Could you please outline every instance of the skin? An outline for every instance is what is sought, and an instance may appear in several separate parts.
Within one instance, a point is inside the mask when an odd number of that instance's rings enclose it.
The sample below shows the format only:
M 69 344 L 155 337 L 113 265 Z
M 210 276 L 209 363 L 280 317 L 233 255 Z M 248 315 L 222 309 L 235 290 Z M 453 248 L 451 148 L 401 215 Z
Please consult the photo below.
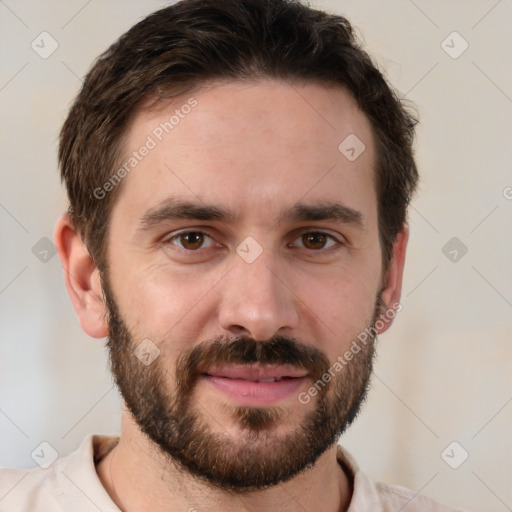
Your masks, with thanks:
M 246 335 L 262 341 L 279 334 L 291 335 L 323 351 L 332 362 L 349 348 L 351 342 L 371 320 L 377 293 L 382 290 L 382 300 L 389 306 L 399 301 L 408 235 L 406 224 L 395 240 L 392 260 L 384 275 L 377 220 L 377 200 L 374 182 L 375 152 L 371 125 L 347 91 L 317 84 L 293 85 L 267 80 L 256 83 L 219 83 L 193 93 L 198 105 L 152 150 L 123 181 L 113 209 L 108 244 L 110 282 L 122 316 L 138 339 L 172 339 L 160 347 L 160 362 L 170 369 L 167 384 L 172 390 L 175 359 L 187 348 L 220 335 Z M 121 442 L 97 467 L 98 475 L 114 502 L 125 511 L 216 510 L 222 511 L 297 510 L 297 501 L 305 510 L 346 511 L 351 497 L 350 482 L 336 460 L 336 445 L 326 451 L 314 467 L 287 482 L 245 495 L 212 488 L 156 458 L 156 448 L 140 431 L 127 409 L 123 408 Z M 54 235 L 65 272 L 67 288 L 84 332 L 98 339 L 109 335 L 99 273 L 66 214 L 58 220 Z M 138 230 L 143 214 L 170 197 L 228 207 L 239 217 L 234 222 L 183 220 L 164 221 L 147 230 Z M 243 445 L 245 434 L 225 411 L 230 398 L 201 381 L 193 392 L 204 421 L 216 430 L 228 433 L 233 443 Z M 299 202 L 307 205 L 330 200 L 359 211 L 363 220 L 361 227 L 331 219 L 301 222 L 279 221 L 279 215 Z M 128 132 L 125 147 L 127 154 L 139 148 L 156 127 L 187 101 L 188 97 L 150 112 L 144 111 L 137 114 Z M 315 402 L 303 405 L 294 394 L 278 404 L 288 412 L 272 434 L 284 435 L 300 422 Z M 184 228 L 209 234 L 202 249 L 191 251 L 179 247 L 180 239 L 169 239 Z M 366 150 L 352 163 L 339 152 L 338 145 L 352 132 L 365 144 Z M 236 247 L 249 235 L 264 249 L 256 260 L 249 264 L 237 254 Z M 312 231 L 330 234 L 326 248 L 314 249 L 304 246 L 301 234 Z M 385 331 L 392 324 L 388 321 L 379 332 Z M 308 390 L 311 380 L 300 391 Z

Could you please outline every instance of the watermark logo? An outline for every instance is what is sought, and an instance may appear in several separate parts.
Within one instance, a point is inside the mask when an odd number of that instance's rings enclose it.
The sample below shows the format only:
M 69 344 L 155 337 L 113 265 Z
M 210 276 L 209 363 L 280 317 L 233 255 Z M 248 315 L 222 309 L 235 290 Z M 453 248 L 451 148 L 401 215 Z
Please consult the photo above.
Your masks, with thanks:
M 100 187 L 94 189 L 93 194 L 96 199 L 101 200 L 105 198 L 108 193 L 115 189 L 128 174 L 163 140 L 165 136 L 171 133 L 172 131 L 198 104 L 197 100 L 192 97 L 171 115 L 168 120 L 162 122 L 152 130 L 150 134 L 146 138 L 145 142 L 135 151 L 134 150 L 121 167 L 117 169 L 107 181 Z
M 46 441 L 42 441 L 32 452 L 31 457 L 42 469 L 46 469 L 50 467 L 57 459 L 59 455 L 57 451 L 51 444 Z
M 442 42 L 441 47 L 452 59 L 456 59 L 460 57 L 469 47 L 469 43 L 463 38 L 461 34 L 456 31 L 452 31 Z
M 54 244 L 48 237 L 42 237 L 32 248 L 31 252 L 43 263 L 47 263 L 49 261 L 54 257 L 57 252 L 56 246 Z
M 338 149 L 349 161 L 353 162 L 365 151 L 366 147 L 365 145 L 355 134 L 351 133 L 339 144 Z
M 58 49 L 59 45 L 57 41 L 47 32 L 43 30 L 31 43 L 31 48 L 43 59 L 47 59 Z
M 468 247 L 457 237 L 452 237 L 441 249 L 443 254 L 453 263 L 457 263 L 465 256 L 468 251 Z
M 469 454 L 461 444 L 456 441 L 452 441 L 441 453 L 441 459 L 453 469 L 457 469 L 469 458 Z
M 344 367 L 362 350 L 362 345 L 366 346 L 368 341 L 372 341 L 383 328 L 393 320 L 397 313 L 401 311 L 403 307 L 401 303 L 395 303 L 380 316 L 373 326 L 366 328 L 358 334 L 356 338 L 352 341 L 351 345 L 344 353 L 339 355 L 331 367 L 306 391 L 299 393 L 298 400 L 303 405 L 310 403 L 312 397 L 316 396 L 336 375 L 341 372 Z
M 160 354 L 160 349 L 149 339 L 145 339 L 134 349 L 134 354 L 139 360 L 143 365 L 148 366 L 152 364 L 157 358 Z
M 236 251 L 239 256 L 247 263 L 251 263 L 255 261 L 259 257 L 263 251 L 262 247 L 252 236 L 248 236 L 237 246 Z

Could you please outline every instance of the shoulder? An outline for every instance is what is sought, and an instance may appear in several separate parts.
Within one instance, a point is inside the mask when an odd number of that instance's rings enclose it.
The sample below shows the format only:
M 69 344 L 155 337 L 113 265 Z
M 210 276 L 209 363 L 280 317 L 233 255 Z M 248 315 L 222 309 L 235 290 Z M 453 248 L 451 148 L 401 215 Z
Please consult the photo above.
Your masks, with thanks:
M 337 456 L 338 461 L 353 482 L 353 493 L 351 502 L 347 512 L 394 512 L 405 509 L 409 512 L 464 512 L 460 509 L 452 508 L 435 501 L 414 491 L 398 485 L 393 485 L 374 481 L 360 470 L 354 458 L 343 448 L 339 445 Z
M 381 499 L 383 507 L 383 512 L 394 512 L 407 506 L 407 511 L 412 512 L 462 512 L 461 509 L 456 509 L 442 504 L 412 490 L 398 485 L 392 485 L 375 481 L 375 485 L 378 494 Z
M 58 459 L 46 469 L 40 467 L 28 469 L 0 469 L 0 512 L 6 511 L 11 512 L 67 512 L 74 508 L 85 511 L 93 510 L 97 511 L 97 507 L 101 505 L 101 510 L 119 512 L 110 500 L 97 475 L 95 467 L 95 461 L 99 454 L 106 451 L 105 447 L 112 446 L 116 441 L 115 437 L 109 436 L 89 435 L 83 441 L 78 449 L 65 457 Z
M 0 511 L 19 512 L 29 512 L 40 509 L 53 510 L 60 510 L 55 508 L 55 500 L 58 490 L 57 479 L 58 463 L 53 466 L 45 470 L 41 468 L 23 469 L 0 469 Z

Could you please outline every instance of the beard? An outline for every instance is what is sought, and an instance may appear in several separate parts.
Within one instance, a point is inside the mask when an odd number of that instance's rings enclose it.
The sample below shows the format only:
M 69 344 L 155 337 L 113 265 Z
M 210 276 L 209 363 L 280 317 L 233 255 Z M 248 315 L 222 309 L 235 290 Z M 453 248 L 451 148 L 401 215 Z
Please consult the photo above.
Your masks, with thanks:
M 322 351 L 290 337 L 276 336 L 267 341 L 257 341 L 248 337 L 220 337 L 202 342 L 182 352 L 176 361 L 174 379 L 172 379 L 159 356 L 146 367 L 133 352 L 140 342 L 129 330 L 120 312 L 105 274 L 102 278 L 109 323 L 108 351 L 112 374 L 126 406 L 140 429 L 155 446 L 163 461 L 215 488 L 242 493 L 263 489 L 288 480 L 312 467 L 321 455 L 335 443 L 356 417 L 367 395 L 375 351 L 373 335 L 349 363 L 332 376 L 332 364 Z M 238 364 L 256 365 L 287 365 L 306 370 L 313 383 L 321 383 L 322 387 L 311 401 L 308 412 L 299 420 L 292 430 L 284 434 L 276 432 L 277 428 L 291 412 L 283 407 L 254 407 L 226 405 L 223 410 L 240 431 L 235 438 L 224 429 L 214 428 L 207 423 L 208 413 L 194 396 L 194 390 L 199 378 L 213 368 Z M 380 314 L 383 304 L 379 295 L 376 301 L 372 326 Z M 172 346 L 172 339 L 152 340 L 159 347 Z M 322 379 L 331 370 L 331 378 L 326 384 Z M 298 408 L 305 407 L 298 399 Z M 174 380 L 174 388 L 169 384 Z

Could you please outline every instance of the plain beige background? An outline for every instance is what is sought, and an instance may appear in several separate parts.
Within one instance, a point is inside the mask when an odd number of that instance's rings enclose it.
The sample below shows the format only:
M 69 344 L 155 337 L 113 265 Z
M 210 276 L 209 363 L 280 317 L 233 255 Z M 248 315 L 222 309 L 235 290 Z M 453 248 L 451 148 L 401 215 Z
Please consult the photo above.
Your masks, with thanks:
M 512 174 L 511 170 L 512 76 L 510 59 L 512 8 L 511 0 L 384 0 L 321 1 L 312 4 L 346 15 L 357 28 L 367 48 L 396 87 L 417 105 L 421 117 L 416 148 L 423 182 L 410 210 L 411 237 L 403 293 L 403 308 L 391 330 L 380 338 L 378 359 L 370 397 L 361 415 L 341 441 L 375 479 L 401 484 L 442 501 L 480 512 L 512 511 L 512 341 Z M 116 432 L 119 427 L 120 402 L 108 372 L 103 341 L 90 339 L 80 330 L 64 287 L 60 263 L 49 242 L 56 217 L 66 208 L 56 165 L 57 135 L 70 104 L 94 58 L 139 19 L 167 2 L 155 1 L 48 0 L 44 2 L 0 0 L 0 70 L 1 160 L 0 216 L 2 243 L 0 274 L 0 466 L 35 466 L 31 453 L 45 440 L 61 455 L 71 452 L 88 432 Z M 42 58 L 30 45 L 46 30 L 59 46 L 49 58 Z

